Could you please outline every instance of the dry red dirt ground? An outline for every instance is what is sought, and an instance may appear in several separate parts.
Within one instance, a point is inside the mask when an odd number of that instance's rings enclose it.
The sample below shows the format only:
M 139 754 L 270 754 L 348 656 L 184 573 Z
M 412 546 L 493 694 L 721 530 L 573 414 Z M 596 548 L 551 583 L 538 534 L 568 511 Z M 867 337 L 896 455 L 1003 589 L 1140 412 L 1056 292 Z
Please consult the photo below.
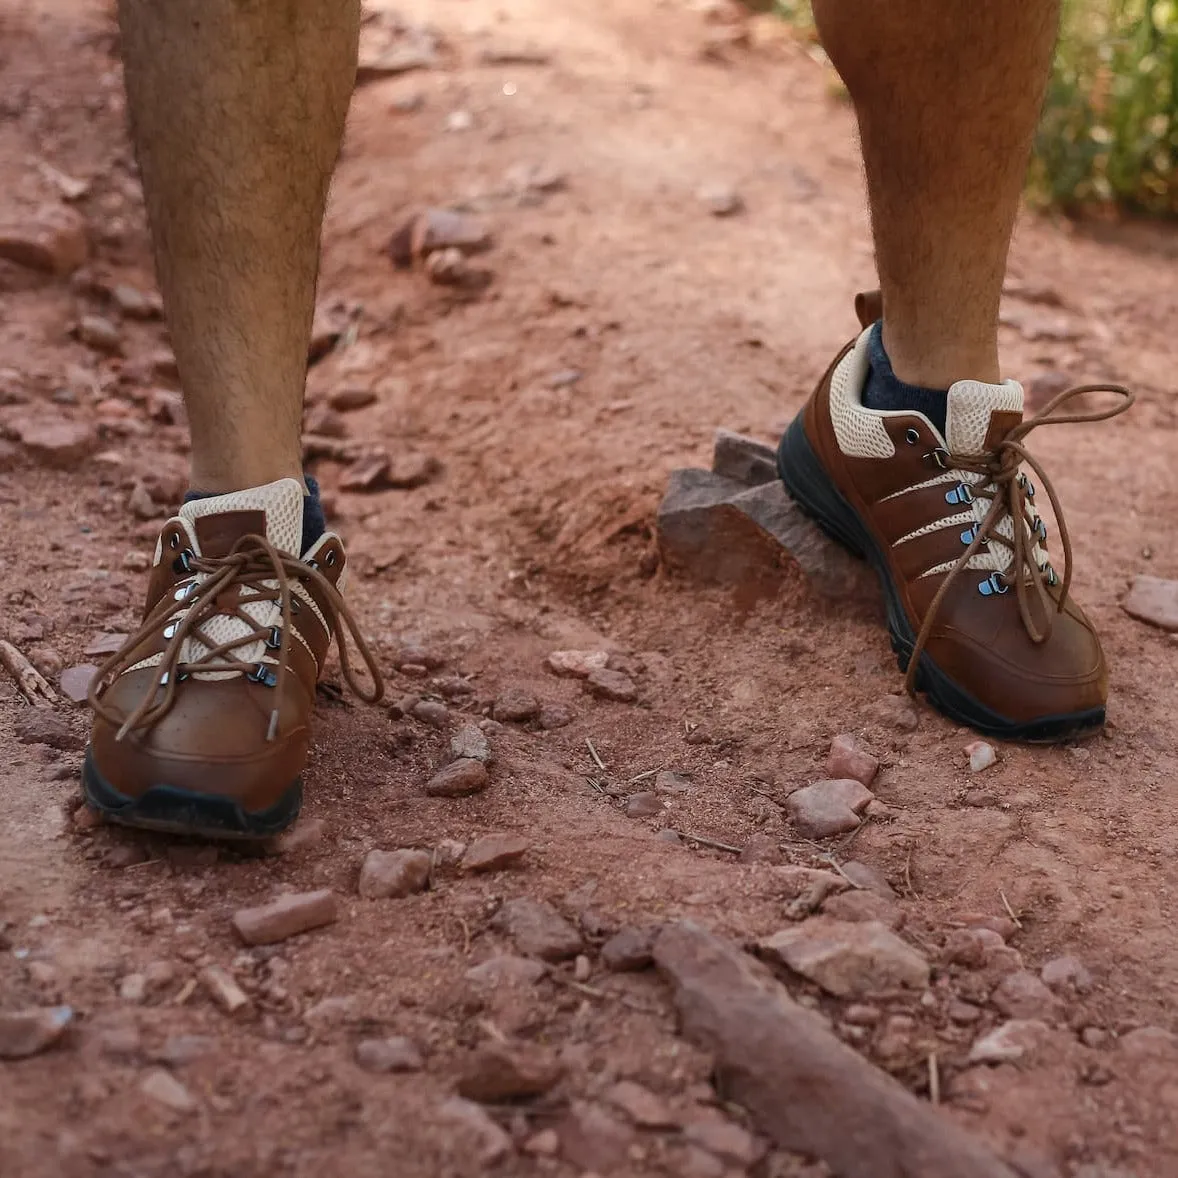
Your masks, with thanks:
M 261 857 L 140 838 L 74 817 L 84 710 L 62 701 L 67 750 L 15 739 L 26 703 L 0 676 L 0 1010 L 68 1003 L 75 1024 L 51 1051 L 0 1065 L 0 1172 L 6 1175 L 358 1175 L 575 1174 L 822 1175 L 821 1167 L 741 1139 L 726 1154 L 713 1125 L 753 1125 L 710 1087 L 708 1059 L 678 1036 L 668 995 L 656 972 L 611 973 L 597 951 L 613 930 L 687 917 L 746 944 L 789 925 L 790 867 L 865 862 L 895 889 L 874 908 L 934 965 L 925 995 L 892 992 L 852 1008 L 794 976 L 782 978 L 843 1037 L 1031 1177 L 1151 1178 L 1178 1173 L 1178 922 L 1175 910 L 1175 646 L 1119 608 L 1131 574 L 1175 575 L 1175 234 L 1158 228 L 1079 229 L 1028 216 L 1018 230 L 1003 343 L 1008 371 L 1023 378 L 1119 379 L 1137 389 L 1138 407 L 1108 426 L 1040 430 L 1032 439 L 1069 512 L 1080 597 L 1102 628 L 1113 670 L 1108 729 L 1080 748 L 1001 748 L 998 765 L 972 776 L 962 749 L 970 737 L 922 707 L 914 732 L 892 725 L 878 703 L 900 680 L 874 612 L 828 609 L 796 578 L 749 613 L 727 592 L 668 576 L 656 560 L 652 520 L 670 468 L 705 463 L 716 425 L 772 438 L 852 329 L 851 293 L 874 282 L 851 117 L 804 48 L 757 34 L 742 45 L 725 23 L 680 3 L 435 0 L 398 9 L 441 36 L 435 65 L 358 90 L 326 230 L 321 303 L 349 314 L 352 328 L 310 375 L 313 412 L 342 386 L 373 389 L 374 404 L 342 415 L 345 439 L 433 457 L 441 470 L 417 489 L 346 493 L 331 459 L 315 461 L 355 564 L 351 600 L 389 674 L 389 699 L 449 696 L 439 727 L 386 709 L 324 700 L 299 847 Z M 94 256 L 73 282 L 0 262 L 0 438 L 30 416 L 97 429 L 95 454 L 54 470 L 14 441 L 0 442 L 0 630 L 55 682 L 99 636 L 134 625 L 142 578 L 133 565 L 184 483 L 185 443 L 168 398 L 163 324 L 111 312 L 111 284 L 152 289 L 141 202 L 126 136 L 113 16 L 88 0 L 0 4 L 0 162 L 4 221 L 21 224 L 68 197 L 87 223 Z M 1014 1005 L 1047 1027 L 1016 1063 L 969 1064 L 971 1044 L 1006 1019 L 997 969 L 954 957 L 953 935 L 990 917 L 1030 972 L 1068 955 L 1091 975 Z M 463 203 L 492 227 L 491 286 L 471 297 L 392 266 L 383 247 L 410 210 Z M 884 762 L 873 789 L 888 809 L 848 839 L 800 840 L 779 806 L 790 790 L 823 777 L 829 742 L 849 732 Z M 487 832 L 519 833 L 529 848 L 515 867 L 478 876 L 437 868 L 431 889 L 402 899 L 361 900 L 356 879 L 367 852 L 468 841 Z M 560 962 L 540 981 L 482 989 L 466 971 L 512 946 L 494 916 L 517 896 L 552 902 L 584 935 L 584 962 Z M 488 1108 L 505 1139 L 452 1098 L 473 1050 L 500 1037 L 550 1050 L 564 1075 L 538 1099 Z M 424 795 L 457 724 L 481 720 L 513 688 L 572 715 L 565 727 L 509 722 L 489 731 L 496 758 L 486 792 L 457 800 Z M 325 887 L 338 893 L 339 920 L 269 949 L 242 949 L 229 920 L 240 906 Z M 551 650 L 608 650 L 639 686 L 636 704 L 600 700 L 543 667 Z M 422 1070 L 382 1074 L 363 1067 L 356 1044 L 391 1035 L 413 1040 Z M 610 1094 L 619 1079 L 639 1082 L 670 1109 L 663 1128 L 635 1128 Z M 650 770 L 674 770 L 688 781 L 657 817 L 627 817 L 623 795 L 650 788 Z M 87 313 L 116 323 L 121 357 L 86 346 L 71 329 Z M 231 1017 L 197 977 L 220 965 L 250 1000 Z M 715 218 L 699 193 L 720 183 L 740 191 L 744 212 Z M 520 168 L 563 174 L 564 184 L 519 200 Z M 437 657 L 426 676 L 394 670 L 407 643 Z M 747 851 L 743 856 L 665 835 L 668 828 Z

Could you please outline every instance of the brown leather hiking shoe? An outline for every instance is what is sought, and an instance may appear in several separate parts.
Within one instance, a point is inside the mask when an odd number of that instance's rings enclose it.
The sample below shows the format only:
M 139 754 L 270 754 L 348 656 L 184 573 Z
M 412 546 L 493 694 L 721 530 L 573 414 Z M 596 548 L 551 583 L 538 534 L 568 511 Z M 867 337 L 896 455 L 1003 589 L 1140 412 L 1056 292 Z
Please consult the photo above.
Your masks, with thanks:
M 142 628 L 99 670 L 89 697 L 96 717 L 83 771 L 83 789 L 88 802 L 112 819 L 128 825 L 218 837 L 265 837 L 290 826 L 299 812 L 316 687 L 332 639 L 341 623 L 349 630 L 374 680 L 366 690 L 352 671 L 342 638 L 339 644 L 343 676 L 361 697 L 375 702 L 383 689 L 379 672 L 340 595 L 347 561 L 340 538 L 329 532 L 300 557 L 303 487 L 298 480 L 287 479 L 261 487 L 186 503 L 164 527 L 156 548 Z
M 1099 727 L 1104 722 L 1108 674 L 1099 640 L 1083 611 L 1069 597 L 1071 550 L 1061 510 L 1049 480 L 1021 443 L 1040 425 L 1104 420 L 1128 409 L 1134 397 L 1120 386 L 1086 386 L 1063 393 L 1032 418 L 1023 421 L 1023 388 L 1011 380 L 997 386 L 964 380 L 949 388 L 946 437 L 919 412 L 870 410 L 860 400 L 868 374 L 867 330 L 835 360 L 780 444 L 777 467 L 788 491 L 829 533 L 872 564 L 882 583 L 892 644 L 911 691 L 922 690 L 944 714 L 991 736 L 1031 741 L 1060 741 Z M 1035 486 L 1019 468 L 1025 463 L 1048 495 L 1061 535 L 1065 569 L 1061 577 L 1047 560 L 1047 528 L 1035 508 Z M 1123 400 L 1109 411 L 1060 415 L 1056 410 L 1075 396 L 1091 391 L 1111 391 Z M 873 316 L 860 312 L 865 329 Z

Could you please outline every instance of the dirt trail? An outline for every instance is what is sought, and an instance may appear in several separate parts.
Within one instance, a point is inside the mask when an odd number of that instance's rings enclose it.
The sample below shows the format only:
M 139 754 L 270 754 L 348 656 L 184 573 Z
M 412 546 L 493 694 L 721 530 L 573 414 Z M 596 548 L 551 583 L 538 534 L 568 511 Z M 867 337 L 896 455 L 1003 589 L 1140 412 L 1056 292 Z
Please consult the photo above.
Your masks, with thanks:
M 1175 646 L 1118 607 L 1132 573 L 1178 576 L 1167 537 L 1178 506 L 1174 460 L 1175 234 L 1136 226 L 1083 231 L 1028 218 L 1018 232 L 1003 342 L 1008 370 L 1021 378 L 1119 379 L 1140 393 L 1136 410 L 1106 427 L 1041 430 L 1032 440 L 1070 514 L 1078 595 L 1101 627 L 1114 672 L 1108 731 L 1080 748 L 1002 748 L 998 765 L 974 777 L 961 750 L 971 737 L 922 708 L 915 732 L 887 723 L 878 704 L 900 681 L 874 613 L 828 609 L 797 580 L 748 615 L 724 592 L 669 577 L 654 560 L 652 518 L 672 467 L 705 463 L 716 425 L 772 438 L 852 329 L 851 295 L 873 279 L 850 117 L 802 46 L 725 44 L 728 26 L 680 4 L 440 0 L 397 7 L 442 34 L 437 65 L 358 90 L 327 226 L 321 302 L 352 313 L 356 329 L 311 372 L 312 408 L 348 384 L 376 390 L 375 404 L 341 416 L 346 438 L 432 456 L 442 472 L 417 489 L 346 493 L 338 462 L 316 463 L 358 572 L 350 597 L 390 672 L 390 696 L 449 697 L 443 726 L 347 702 L 322 706 L 301 848 L 259 858 L 145 840 L 70 819 L 79 753 L 16 739 L 26 708 L 7 678 L 0 678 L 0 1009 L 67 1001 L 78 1024 L 58 1049 L 0 1068 L 0 1173 L 16 1175 L 468 1175 L 493 1167 L 514 1174 L 820 1175 L 798 1158 L 709 1152 L 698 1127 L 744 1116 L 715 1097 L 706 1058 L 677 1037 L 666 991 L 653 972 L 609 973 L 597 949 L 614 929 L 686 916 L 745 943 L 787 927 L 788 866 L 861 860 L 891 881 L 872 909 L 934 964 L 926 997 L 892 993 L 857 1011 L 793 976 L 789 987 L 867 1056 L 924 1096 L 935 1054 L 946 1113 L 1034 1177 L 1159 1178 L 1178 1170 L 1174 780 Z M 80 662 L 94 637 L 132 626 L 142 578 L 133 567 L 185 477 L 183 428 L 170 423 L 161 323 L 125 317 L 116 358 L 70 338 L 80 314 L 112 314 L 97 288 L 0 263 L 0 439 L 30 414 L 99 428 L 96 457 L 55 470 L 0 440 L 0 631 L 50 673 Z M 93 279 L 151 290 L 142 208 L 125 137 L 113 24 L 102 3 L 0 5 L 0 137 L 5 222 L 61 203 L 61 176 L 89 182 L 76 202 L 94 242 Z M 459 202 L 487 218 L 492 286 L 469 300 L 391 265 L 382 247 L 413 207 Z M 778 804 L 791 789 L 821 779 L 830 739 L 851 732 L 884 763 L 873 789 L 891 812 L 828 844 L 798 839 Z M 395 901 L 357 898 L 359 864 L 372 848 L 424 847 L 517 831 L 530 845 L 518 867 L 480 876 L 439 869 L 431 890 Z M 559 1052 L 565 1078 L 538 1101 L 492 1107 L 509 1147 L 450 1102 L 473 1049 L 500 1034 Z M 581 927 L 587 963 L 554 965 L 544 981 L 483 990 L 466 971 L 511 946 L 495 914 L 514 897 L 549 900 Z M 422 792 L 458 723 L 481 719 L 513 688 L 572 715 L 566 726 L 491 725 L 492 786 L 475 798 L 435 800 Z M 338 923 L 268 949 L 241 950 L 229 918 L 242 905 L 327 886 L 341 897 Z M 966 926 L 1018 923 L 1004 930 L 1029 972 L 1069 955 L 1092 975 L 1057 995 L 1003 996 L 1000 971 L 952 956 Z M 602 701 L 543 668 L 551 650 L 607 650 L 639 686 L 637 704 Z M 970 1044 L 1013 1012 L 1047 1022 L 1040 1044 L 1016 1064 L 969 1065 Z M 678 1128 L 640 1131 L 606 1110 L 616 1080 L 634 1079 L 664 1099 Z M 422 1072 L 378 1075 L 356 1063 L 357 1042 L 406 1035 L 425 1057 Z M 652 769 L 684 775 L 657 818 L 627 818 L 623 796 L 650 788 Z M 193 981 L 209 963 L 230 970 L 251 1001 L 231 1018 Z M 521 202 L 510 190 L 521 165 L 564 174 L 565 184 Z M 740 191 L 743 213 L 711 217 L 698 193 L 720 182 Z M 412 642 L 442 663 L 424 677 L 391 669 Z M 486 64 L 485 51 L 524 46 L 543 64 Z M 188 1093 L 184 1112 L 160 1102 L 160 1068 Z M 667 827 L 748 851 L 741 856 L 666 837 Z M 58 712 L 80 738 L 85 716 L 64 702 Z M 140 1002 L 127 975 L 157 979 Z

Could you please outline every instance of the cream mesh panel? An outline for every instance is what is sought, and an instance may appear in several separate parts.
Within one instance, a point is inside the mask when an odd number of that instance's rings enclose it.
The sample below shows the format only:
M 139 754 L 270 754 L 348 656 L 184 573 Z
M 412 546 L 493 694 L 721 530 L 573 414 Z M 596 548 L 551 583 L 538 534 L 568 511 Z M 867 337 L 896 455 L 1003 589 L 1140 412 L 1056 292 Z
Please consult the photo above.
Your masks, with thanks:
M 972 512 L 962 512 L 933 522 L 919 528 L 898 539 L 893 546 L 951 527 L 962 529 L 964 525 L 972 524 L 975 518 Z
M 247 489 L 220 496 L 197 500 L 182 505 L 178 514 L 183 519 L 192 522 L 205 516 L 229 511 L 260 510 L 266 513 L 267 540 L 281 550 L 299 557 L 301 544 L 304 487 L 297 479 L 285 479 L 259 487 Z
M 832 422 L 838 445 L 843 454 L 853 457 L 886 459 L 894 456 L 895 448 L 883 422 L 884 414 L 864 409 L 861 403 L 862 391 L 868 375 L 868 342 L 870 333 L 870 328 L 862 333 L 855 345 L 839 364 L 832 375 L 829 401 Z
M 957 485 L 964 477 L 967 481 L 975 476 L 965 476 L 960 472 L 946 470 L 923 482 L 906 487 L 880 500 L 882 502 L 898 498 L 902 496 L 940 484 Z
M 1008 411 L 1023 412 L 1023 388 L 1015 380 L 996 385 L 967 380 L 954 383 L 948 391 L 947 412 L 947 443 L 950 451 L 959 454 L 976 454 L 982 452 L 985 438 L 989 428 L 991 414 L 995 411 Z

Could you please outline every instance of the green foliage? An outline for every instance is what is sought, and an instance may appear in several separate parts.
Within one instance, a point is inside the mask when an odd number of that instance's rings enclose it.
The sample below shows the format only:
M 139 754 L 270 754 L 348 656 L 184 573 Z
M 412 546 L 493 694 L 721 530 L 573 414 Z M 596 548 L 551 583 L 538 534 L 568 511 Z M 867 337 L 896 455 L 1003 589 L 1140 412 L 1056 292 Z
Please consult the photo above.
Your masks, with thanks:
M 1032 199 L 1072 212 L 1091 205 L 1110 205 L 1166 216 L 1178 214 L 1178 0 L 1064 0 L 1061 36 L 1035 142 L 1030 184 Z M 780 16 L 810 33 L 814 28 L 808 0 L 773 0 Z
M 1032 192 L 1049 202 L 1071 211 L 1086 204 L 1108 202 L 1156 214 L 1178 216 L 1178 176 L 1174 175 L 1178 151 L 1178 0 L 1064 0 L 1063 29 L 1034 150 Z

